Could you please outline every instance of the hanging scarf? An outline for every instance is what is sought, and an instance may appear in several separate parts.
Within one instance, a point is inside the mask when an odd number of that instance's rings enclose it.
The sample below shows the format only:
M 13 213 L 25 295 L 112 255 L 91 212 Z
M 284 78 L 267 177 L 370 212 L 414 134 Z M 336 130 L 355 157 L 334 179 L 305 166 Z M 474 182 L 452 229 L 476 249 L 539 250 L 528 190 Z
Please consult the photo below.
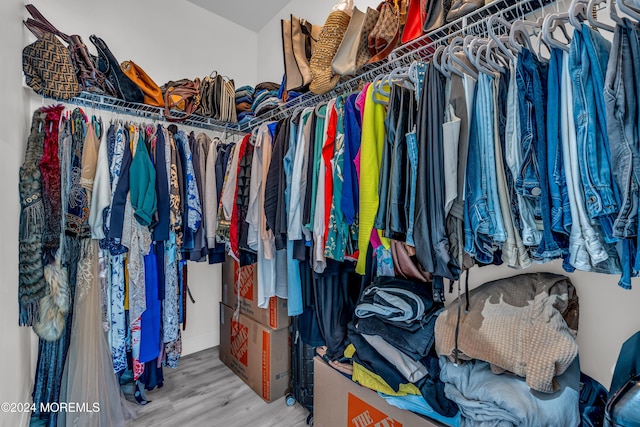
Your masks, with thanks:
M 64 106 L 59 105 L 43 108 L 40 110 L 46 113 L 46 119 L 44 129 L 45 134 L 44 141 L 43 155 L 38 166 L 41 174 L 42 186 L 42 193 L 45 211 L 47 214 L 47 220 L 43 225 L 43 255 L 45 265 L 53 262 L 55 258 L 56 252 L 60 245 L 61 219 L 61 187 L 60 164 L 58 153 L 59 122 Z
M 72 114 L 70 121 L 72 141 L 71 176 L 71 185 L 67 207 L 66 216 L 66 233 L 79 238 L 90 237 L 90 230 L 88 222 L 89 210 L 89 200 L 85 188 L 81 186 L 82 164 L 82 155 L 86 129 L 86 117 L 80 108 L 75 108 Z
M 43 155 L 46 120 L 46 113 L 38 110 L 33 114 L 31 133 L 28 139 L 24 162 L 20 169 L 19 176 L 19 189 L 21 204 L 19 236 L 19 324 L 30 326 L 39 319 L 39 300 L 47 294 L 47 290 L 42 259 L 42 241 L 44 218 L 44 205 L 42 196 L 41 173 L 38 167 Z

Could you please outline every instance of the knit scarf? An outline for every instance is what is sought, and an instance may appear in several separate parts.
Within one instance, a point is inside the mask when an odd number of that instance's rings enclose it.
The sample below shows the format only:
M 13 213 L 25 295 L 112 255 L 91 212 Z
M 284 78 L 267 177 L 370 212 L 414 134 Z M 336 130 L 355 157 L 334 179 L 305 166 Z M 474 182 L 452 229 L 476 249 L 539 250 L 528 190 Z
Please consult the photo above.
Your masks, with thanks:
M 19 235 L 19 325 L 30 326 L 39 319 L 39 300 L 46 295 L 47 290 L 42 259 L 42 250 L 43 225 L 45 221 L 45 214 L 42 194 L 41 173 L 38 166 L 43 156 L 46 121 L 47 113 L 37 109 L 33 114 L 31 133 L 28 139 L 24 162 L 19 170 L 19 189 L 21 204 Z
M 56 252 L 60 245 L 61 217 L 61 186 L 60 163 L 58 153 L 59 122 L 64 106 L 60 105 L 50 106 L 40 110 L 46 113 L 44 144 L 43 156 L 38 166 L 41 174 L 42 186 L 42 193 L 45 212 L 47 212 L 47 220 L 44 224 L 43 237 L 43 258 L 45 265 L 52 263 L 55 258 Z

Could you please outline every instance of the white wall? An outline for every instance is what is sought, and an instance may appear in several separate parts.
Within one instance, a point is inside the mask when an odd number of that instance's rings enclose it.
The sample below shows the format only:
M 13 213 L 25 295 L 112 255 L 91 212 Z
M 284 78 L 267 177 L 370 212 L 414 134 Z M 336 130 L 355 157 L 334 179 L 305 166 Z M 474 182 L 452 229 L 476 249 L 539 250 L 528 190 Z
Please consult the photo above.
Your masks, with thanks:
M 315 25 L 323 25 L 332 8 L 338 1 L 329 1 L 293 0 L 279 11 L 265 26 L 258 34 L 258 62 L 259 66 L 257 78 L 259 82 L 266 81 L 270 81 L 280 83 L 284 73 L 284 69 L 282 53 L 281 24 L 281 19 L 290 19 L 290 15 L 303 18 Z M 355 0 L 354 3 L 360 10 L 365 11 L 367 7 L 376 8 L 380 2 L 379 0 Z
M 0 2 L 0 39 L 3 45 L 0 51 L 0 91 L 3 95 L 4 102 L 0 106 L 0 124 L 3 130 L 0 134 L 0 180 L 2 184 L 2 207 L 0 211 L 0 221 L 3 225 L 2 236 L 0 243 L 0 367 L 0 402 L 29 402 L 32 382 L 31 368 L 32 356 L 30 345 L 30 329 L 18 327 L 18 250 L 19 201 L 18 194 L 18 173 L 24 154 L 28 115 L 25 98 L 21 84 L 21 51 L 23 46 L 22 33 L 23 3 L 17 0 Z M 24 425 L 28 419 L 28 414 L 12 414 L 0 413 L 0 427 L 10 427 Z
M 94 33 L 103 38 L 120 61 L 131 59 L 139 65 L 160 85 L 171 79 L 202 77 L 215 70 L 234 79 L 237 86 L 256 83 L 257 65 L 256 59 L 257 41 L 256 34 L 184 0 L 155 0 L 92 2 L 90 6 L 83 0 L 59 0 L 55 2 L 37 2 L 36 6 L 61 32 L 80 34 L 91 51 L 95 51 L 89 40 L 89 35 Z M 0 244 L 0 342 L 3 346 L 0 356 L 0 402 L 29 402 L 37 354 L 37 340 L 31 329 L 17 327 L 18 312 L 17 295 L 18 272 L 17 235 L 19 217 L 18 170 L 23 160 L 30 118 L 35 109 L 50 103 L 22 86 L 21 49 L 35 39 L 21 24 L 27 16 L 23 0 L 5 0 L 0 3 L 0 34 L 3 45 L 0 51 L 0 84 L 4 101 L 0 107 L 0 119 L 3 130 L 0 134 L 0 167 L 3 207 L 0 211 L 0 218 L 4 227 Z M 189 262 L 189 282 L 196 304 L 189 303 L 187 329 L 183 334 L 183 356 L 219 344 L 219 302 L 221 298 L 221 267 Z M 27 414 L 0 414 L 0 427 L 13 427 L 28 424 Z M 110 114 L 96 113 L 108 119 Z

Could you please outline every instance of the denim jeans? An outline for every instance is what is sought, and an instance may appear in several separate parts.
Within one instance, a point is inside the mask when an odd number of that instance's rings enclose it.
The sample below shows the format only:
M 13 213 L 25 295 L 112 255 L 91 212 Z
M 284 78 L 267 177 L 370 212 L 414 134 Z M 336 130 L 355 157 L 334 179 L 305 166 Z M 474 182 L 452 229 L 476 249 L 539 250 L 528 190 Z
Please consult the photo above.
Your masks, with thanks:
M 569 248 L 569 264 L 578 270 L 611 273 L 620 272 L 618 257 L 616 252 L 605 243 L 597 224 L 592 224 L 586 211 L 585 200 L 580 173 L 574 116 L 573 87 L 569 64 L 569 55 L 564 53 L 562 62 L 561 107 L 561 137 L 563 152 L 564 167 L 566 172 L 567 187 L 571 211 L 572 223 Z
M 607 128 L 611 153 L 611 167 L 620 192 L 620 209 L 613 225 L 613 236 L 625 239 L 620 246 L 623 275 L 619 283 L 624 288 L 631 288 L 631 271 L 636 257 L 635 242 L 638 230 L 639 186 L 640 162 L 640 138 L 638 132 L 638 119 L 636 75 L 640 70 L 634 68 L 635 60 L 640 59 L 638 40 L 631 21 L 625 20 L 625 25 L 616 25 L 613 42 L 605 79 L 605 89 L 604 94 L 607 110 Z
M 529 50 L 524 49 L 519 55 L 517 74 L 519 108 L 521 123 L 521 138 L 524 154 L 524 161 L 520 173 L 516 179 L 516 189 L 525 197 L 533 200 L 543 222 L 542 239 L 534 255 L 544 261 L 561 257 L 564 251 L 558 243 L 562 238 L 553 234 L 551 223 L 551 205 L 548 175 L 545 113 L 545 98 L 546 70 L 543 64 L 539 62 Z
M 522 239 L 525 246 L 537 246 L 542 238 L 542 232 L 538 229 L 535 217 L 535 205 L 534 201 L 524 196 L 515 189 L 516 185 L 515 181 L 520 174 L 523 163 L 523 152 L 521 144 L 521 129 L 518 96 L 517 71 L 517 59 L 511 64 L 510 71 L 510 78 L 507 96 L 507 119 L 505 133 L 505 153 L 506 163 L 512 175 L 515 197 L 512 207 L 512 214 L 518 219 L 514 221 L 516 228 L 521 228 Z
M 551 228 L 554 233 L 559 233 L 569 236 L 572 218 L 567 189 L 560 137 L 560 118 L 561 76 L 563 51 L 554 47 L 551 52 L 547 82 L 547 143 L 548 153 L 547 164 L 551 206 Z M 562 249 L 568 249 L 568 240 L 564 239 Z
M 618 209 L 618 192 L 611 169 L 610 152 L 606 120 L 606 109 L 604 97 L 604 74 L 609 55 L 610 43 L 587 26 L 583 26 L 581 31 L 576 31 L 572 39 L 569 58 L 570 70 L 574 86 L 574 109 L 581 177 L 589 218 L 598 221 L 603 231 L 605 239 L 609 244 L 618 240 L 613 234 L 613 225 Z
M 488 189 L 489 183 L 486 174 L 486 163 L 483 158 L 484 147 L 481 135 L 483 131 L 491 131 L 493 126 L 490 121 L 488 130 L 486 126 L 487 111 L 491 108 L 493 102 L 487 87 L 489 77 L 480 74 L 478 81 L 474 103 L 475 108 L 471 123 L 466 175 L 466 181 L 464 205 L 465 251 L 481 263 L 491 263 L 494 258 L 493 235 L 495 231 L 495 212 L 490 211 Z
M 412 246 L 415 246 L 413 235 L 415 208 L 415 200 L 418 158 L 418 150 L 416 130 L 414 125 L 405 136 L 407 146 L 407 150 L 410 166 L 410 176 L 408 189 L 409 201 L 409 205 L 407 217 L 407 228 L 406 243 Z

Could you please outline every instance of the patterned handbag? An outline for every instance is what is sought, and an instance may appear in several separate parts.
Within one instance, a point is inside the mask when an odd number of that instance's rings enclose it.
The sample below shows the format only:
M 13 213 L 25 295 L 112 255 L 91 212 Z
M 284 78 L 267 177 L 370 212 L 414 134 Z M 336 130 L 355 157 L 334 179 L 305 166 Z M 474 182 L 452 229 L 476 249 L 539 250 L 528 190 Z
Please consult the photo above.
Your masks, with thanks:
M 67 100 L 79 95 L 81 91 L 71 59 L 69 51 L 54 34 L 48 32 L 43 34 L 41 38 L 23 49 L 22 55 L 23 71 L 25 75 L 27 85 L 39 94 L 57 99 Z

